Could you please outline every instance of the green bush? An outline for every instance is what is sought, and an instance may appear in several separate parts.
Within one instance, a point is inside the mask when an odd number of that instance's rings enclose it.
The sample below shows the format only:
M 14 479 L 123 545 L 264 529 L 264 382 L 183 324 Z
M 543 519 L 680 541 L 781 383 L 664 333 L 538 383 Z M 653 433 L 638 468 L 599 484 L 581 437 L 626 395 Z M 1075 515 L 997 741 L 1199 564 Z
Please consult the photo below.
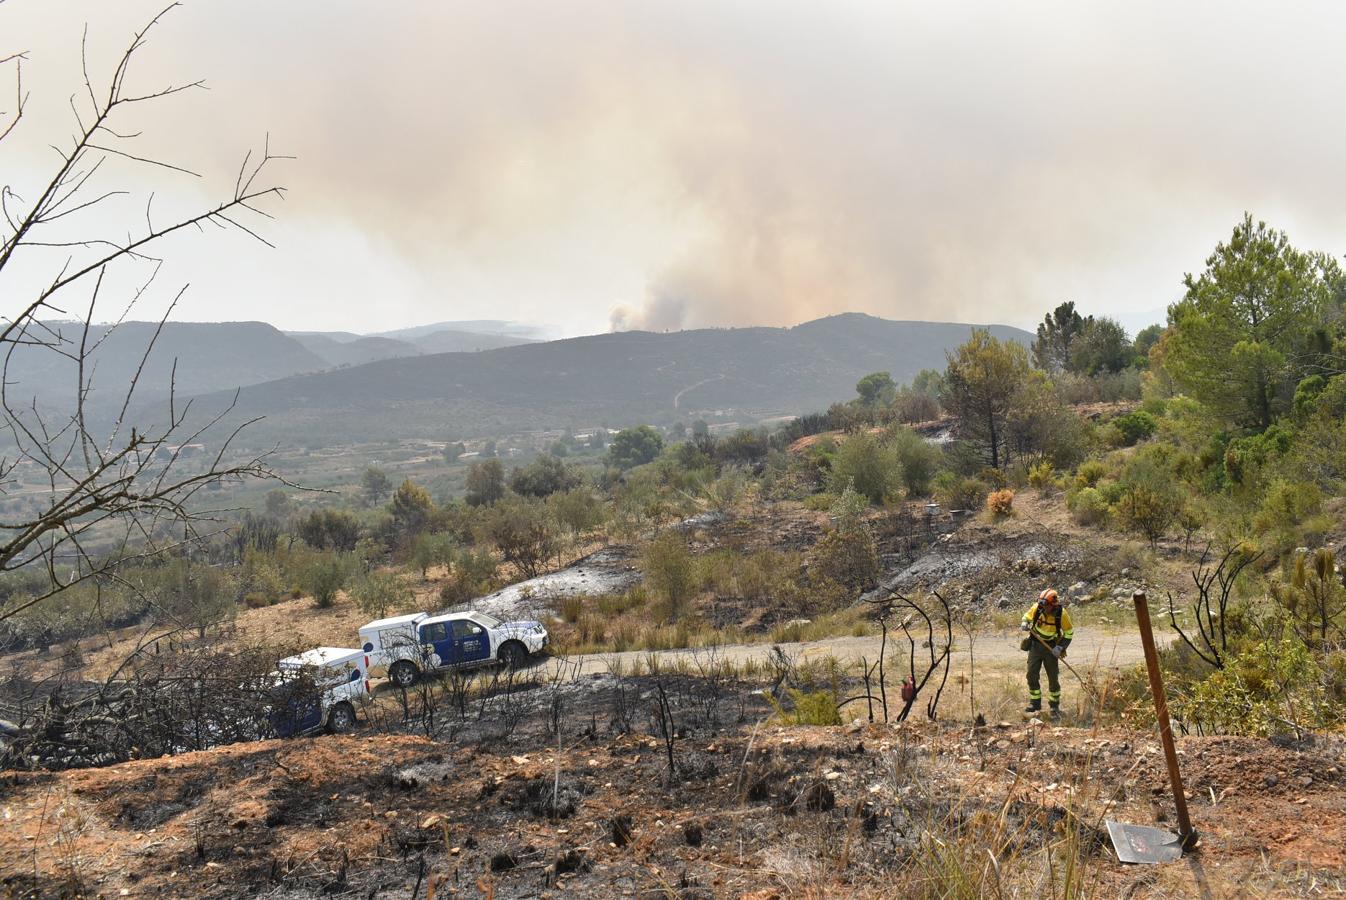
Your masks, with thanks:
M 1045 460 L 1031 467 L 1028 472 L 1028 484 L 1041 492 L 1049 491 L 1055 487 L 1055 468 L 1050 461 Z
M 976 510 L 981 508 L 989 491 L 987 484 L 977 478 L 957 476 L 951 472 L 943 471 L 934 480 L 934 488 L 937 499 L 948 509 Z
M 829 478 L 829 489 L 838 495 L 849 485 L 874 504 L 880 504 L 888 497 L 897 494 L 901 486 L 899 458 L 894 449 L 866 433 L 850 436 L 839 448 L 833 461 Z
M 1195 685 L 1189 697 L 1181 699 L 1177 707 L 1182 718 L 1199 724 L 1208 731 L 1266 737 L 1293 729 L 1322 730 L 1340 726 L 1346 711 L 1328 690 L 1329 681 L 1318 659 L 1297 639 L 1254 643 L 1226 660 L 1226 665 Z
M 1099 494 L 1109 506 L 1114 506 L 1120 502 L 1125 493 L 1125 488 L 1120 482 L 1112 480 L 1102 480 L 1097 483 L 1096 488 Z
M 1108 473 L 1108 467 L 1099 460 L 1090 460 L 1083 463 L 1076 469 L 1075 484 L 1080 487 L 1096 488 L 1099 483 Z
M 1116 418 L 1112 424 L 1119 430 L 1124 446 L 1133 446 L 1139 442 L 1152 436 L 1158 428 L 1157 420 L 1150 413 L 1142 411 L 1136 411 Z
M 823 579 L 832 581 L 854 594 L 870 590 L 877 586 L 880 569 L 878 553 L 869 531 L 862 527 L 831 529 L 814 547 L 809 573 L 811 580 Z
M 917 433 L 908 428 L 900 427 L 890 431 L 888 442 L 900 468 L 903 482 L 910 496 L 924 496 L 929 493 L 932 480 L 938 470 L 943 454 Z
M 1067 505 L 1074 521 L 1079 524 L 1088 526 L 1101 525 L 1107 522 L 1110 512 L 1109 505 L 1102 495 L 1097 489 L 1090 487 L 1084 487 L 1069 495 Z
M 1291 481 L 1278 479 L 1269 487 L 1253 519 L 1253 527 L 1257 534 L 1263 537 L 1268 549 L 1278 555 L 1287 552 L 1300 544 L 1306 529 L 1321 512 L 1323 501 L 1322 491 L 1313 482 Z
M 316 605 L 320 608 L 328 608 L 334 605 L 337 593 L 345 586 L 350 570 L 347 559 L 339 553 L 322 553 L 314 555 L 302 575 L 301 585 L 314 599 Z
M 642 556 L 641 567 L 648 587 L 662 603 L 666 617 L 670 621 L 676 620 L 689 609 L 693 597 L 699 588 L 696 565 L 687 545 L 686 537 L 680 531 L 670 530 L 661 534 L 647 546 Z
M 828 690 L 821 690 L 808 692 L 795 688 L 789 688 L 787 693 L 793 707 L 787 711 L 782 704 L 772 698 L 768 697 L 776 712 L 776 719 L 781 725 L 815 726 L 834 726 L 842 724 L 835 694 Z

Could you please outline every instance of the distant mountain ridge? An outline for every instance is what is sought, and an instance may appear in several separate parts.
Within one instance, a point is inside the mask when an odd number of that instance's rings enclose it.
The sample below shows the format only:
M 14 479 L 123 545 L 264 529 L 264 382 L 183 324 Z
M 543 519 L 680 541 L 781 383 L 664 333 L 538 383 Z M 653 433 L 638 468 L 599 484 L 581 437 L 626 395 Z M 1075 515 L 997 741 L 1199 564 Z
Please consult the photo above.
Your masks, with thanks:
M 144 362 L 134 397 L 142 404 L 166 401 L 171 391 L 181 398 L 252 385 L 296 375 L 315 373 L 387 359 L 450 351 L 470 352 L 527 343 L 528 337 L 442 329 L 435 326 L 407 340 L 339 332 L 283 332 L 264 322 L 165 322 L 128 321 L 116 325 L 94 324 L 84 334 L 84 323 L 77 321 L 48 321 L 42 326 L 60 335 L 68 354 L 82 343 L 93 349 L 85 369 L 86 384 L 93 385 L 86 402 L 95 420 L 118 408 L 143 358 Z M 9 361 L 7 389 L 12 401 L 26 404 L 31 398 L 48 407 L 54 416 L 70 412 L 80 374 L 76 361 L 41 348 L 16 345 Z M 505 321 L 482 325 L 509 326 Z
M 967 339 L 974 325 L 886 320 L 849 312 L 786 328 L 759 327 L 692 330 L 661 334 L 631 331 L 525 344 L 473 353 L 456 352 L 385 359 L 315 374 L 295 375 L 244 387 L 239 398 L 239 415 L 268 417 L 253 430 L 253 438 L 266 442 L 302 437 L 306 443 L 337 443 L 394 436 L 458 439 L 522 431 L 604 424 L 619 427 L 637 422 L 689 421 L 703 414 L 727 413 L 747 420 L 808 412 L 853 395 L 855 381 L 868 372 L 887 370 L 901 383 L 925 368 L 944 368 L 946 353 Z M 1019 328 L 986 325 L 996 337 L 1028 344 L 1032 336 Z M 204 408 L 217 407 L 222 395 L 201 397 Z

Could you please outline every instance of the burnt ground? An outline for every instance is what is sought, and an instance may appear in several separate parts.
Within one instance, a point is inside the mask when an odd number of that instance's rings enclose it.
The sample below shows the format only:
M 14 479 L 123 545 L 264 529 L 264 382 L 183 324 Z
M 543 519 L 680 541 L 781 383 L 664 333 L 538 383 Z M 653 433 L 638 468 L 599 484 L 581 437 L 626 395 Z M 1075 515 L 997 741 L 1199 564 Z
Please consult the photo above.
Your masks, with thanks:
M 1179 743 L 1193 816 L 1204 837 L 1198 858 L 1162 868 L 1126 868 L 1112 860 L 1101 825 L 1104 815 L 1144 825 L 1172 819 L 1161 753 L 1153 735 L 1117 729 L 1050 728 L 1037 723 L 864 723 L 829 727 L 776 725 L 771 705 L 753 685 L 723 679 L 596 677 L 533 686 L 513 696 L 514 709 L 469 702 L 458 716 L 442 704 L 433 739 L 421 734 L 425 721 L 406 722 L 399 733 L 372 733 L 241 744 L 179 756 L 62 773 L 7 773 L 0 784 L 0 887 L 11 896 L 322 897 L 751 896 L 911 896 L 942 893 L 958 873 L 989 892 L 994 878 L 1005 896 L 1062 894 L 1068 859 L 1078 858 L 1074 885 L 1083 895 L 1176 896 L 1295 895 L 1346 888 L 1346 752 L 1340 739 L 1183 738 Z

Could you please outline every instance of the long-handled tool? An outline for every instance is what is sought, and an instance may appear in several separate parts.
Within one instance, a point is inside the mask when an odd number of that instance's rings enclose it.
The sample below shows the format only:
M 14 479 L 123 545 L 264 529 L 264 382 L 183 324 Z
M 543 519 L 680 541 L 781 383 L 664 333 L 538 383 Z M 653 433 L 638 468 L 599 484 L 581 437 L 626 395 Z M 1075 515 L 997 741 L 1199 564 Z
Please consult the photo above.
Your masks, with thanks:
M 1146 595 L 1136 591 L 1133 598 L 1154 703 L 1180 830 L 1178 836 L 1162 829 L 1104 820 L 1117 856 L 1122 863 L 1143 863 L 1150 864 L 1173 861 L 1181 858 L 1183 851 L 1195 849 L 1198 836 L 1190 821 L 1169 718 L 1161 673 L 1155 648 Z
M 1065 658 L 1064 650 L 1062 655 L 1055 657 L 1076 679 L 1084 690 L 1092 696 L 1096 704 L 1101 701 L 1096 690 Z M 1029 635 L 1050 651 L 1053 651 L 1052 645 L 1030 628 Z

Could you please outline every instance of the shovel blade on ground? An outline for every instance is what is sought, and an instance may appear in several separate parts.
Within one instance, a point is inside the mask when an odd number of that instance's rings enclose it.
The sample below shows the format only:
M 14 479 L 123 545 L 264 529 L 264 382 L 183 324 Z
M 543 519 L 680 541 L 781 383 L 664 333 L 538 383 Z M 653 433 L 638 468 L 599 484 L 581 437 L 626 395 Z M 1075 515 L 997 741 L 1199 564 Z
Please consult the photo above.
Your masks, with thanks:
M 1140 864 L 1155 864 L 1175 861 L 1181 858 L 1183 853 L 1179 836 L 1171 832 L 1161 829 L 1106 820 L 1105 823 L 1118 860 L 1123 863 Z

